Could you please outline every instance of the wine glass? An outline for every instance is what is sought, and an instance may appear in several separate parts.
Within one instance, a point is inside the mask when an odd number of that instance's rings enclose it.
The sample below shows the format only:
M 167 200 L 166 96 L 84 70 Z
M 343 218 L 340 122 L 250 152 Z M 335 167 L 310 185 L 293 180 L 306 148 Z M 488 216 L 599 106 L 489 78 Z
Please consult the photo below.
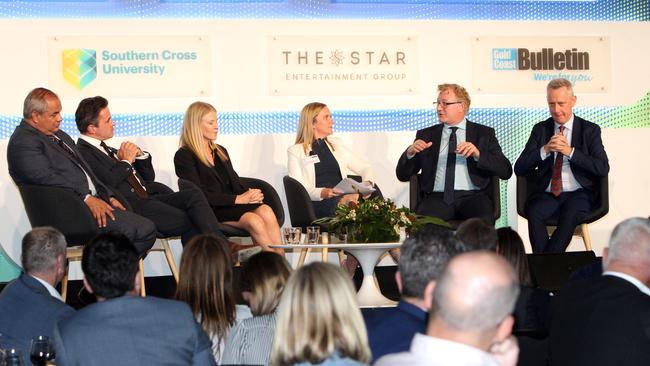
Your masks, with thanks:
M 48 361 L 52 361 L 55 357 L 55 351 L 53 346 L 48 336 L 39 336 L 32 338 L 30 354 L 30 359 L 33 364 L 37 366 L 46 366 Z

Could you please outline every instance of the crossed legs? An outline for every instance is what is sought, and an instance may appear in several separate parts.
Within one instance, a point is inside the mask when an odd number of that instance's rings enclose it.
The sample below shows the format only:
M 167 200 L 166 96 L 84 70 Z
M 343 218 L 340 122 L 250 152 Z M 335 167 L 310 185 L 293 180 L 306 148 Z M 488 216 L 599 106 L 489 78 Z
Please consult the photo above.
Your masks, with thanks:
M 223 223 L 248 231 L 255 245 L 260 245 L 266 251 L 274 251 L 284 255 L 283 249 L 271 249 L 268 245 L 281 244 L 281 240 L 280 229 L 273 211 L 268 205 L 264 204 L 254 210 L 244 213 L 238 221 L 227 221 Z

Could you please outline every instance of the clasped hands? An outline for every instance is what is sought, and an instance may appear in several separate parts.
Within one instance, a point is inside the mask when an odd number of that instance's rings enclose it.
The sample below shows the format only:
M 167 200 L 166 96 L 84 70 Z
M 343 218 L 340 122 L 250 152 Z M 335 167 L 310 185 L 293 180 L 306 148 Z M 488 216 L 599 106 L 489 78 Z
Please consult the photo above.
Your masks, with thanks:
M 126 141 L 121 143 L 120 147 L 117 152 L 117 156 L 119 160 L 125 160 L 132 164 L 135 160 L 136 157 L 143 155 L 142 151 L 136 144 Z
M 102 228 L 106 227 L 107 223 L 107 217 L 114 221 L 115 219 L 113 212 L 115 208 L 125 211 L 126 209 L 119 200 L 114 197 L 109 197 L 110 204 L 101 199 L 94 196 L 89 195 L 84 201 L 89 208 L 93 217 L 96 219 L 99 227 Z
M 544 150 L 546 153 L 557 152 L 561 153 L 566 156 L 568 156 L 571 154 L 572 148 L 569 144 L 565 136 L 558 132 L 558 133 L 554 134 L 546 145 L 544 145 Z
M 259 189 L 252 188 L 237 196 L 236 195 L 235 204 L 243 204 L 262 203 L 264 198 L 263 192 Z
M 480 150 L 471 142 L 466 141 L 458 144 L 455 151 L 456 154 L 464 156 L 466 158 L 473 157 L 478 160 L 480 156 Z M 413 156 L 431 147 L 433 142 L 426 142 L 418 138 L 407 150 L 407 156 Z

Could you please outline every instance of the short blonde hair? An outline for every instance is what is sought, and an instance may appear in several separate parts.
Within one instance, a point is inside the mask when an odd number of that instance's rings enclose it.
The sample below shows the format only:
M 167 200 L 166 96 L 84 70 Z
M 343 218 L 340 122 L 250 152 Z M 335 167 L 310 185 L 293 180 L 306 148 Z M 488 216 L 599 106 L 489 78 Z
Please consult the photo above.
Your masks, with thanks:
M 291 273 L 291 267 L 283 256 L 273 252 L 261 252 L 254 255 L 250 258 L 242 265 L 240 275 L 240 290 L 250 292 L 253 296 L 255 301 L 251 302 L 250 307 L 252 314 L 257 316 L 268 314 L 274 311 L 278 303 L 279 299 Z
M 438 93 L 443 92 L 447 90 L 452 90 L 460 102 L 461 100 L 465 106 L 465 111 L 468 111 L 471 104 L 471 99 L 466 89 L 458 84 L 448 84 L 447 83 L 438 85 Z
M 194 153 L 204 165 L 211 166 L 205 155 L 203 148 L 203 136 L 201 130 L 201 120 L 207 113 L 216 112 L 216 110 L 211 104 L 198 101 L 191 104 L 185 112 L 183 124 L 180 139 L 180 147 L 185 147 Z M 216 150 L 219 158 L 223 161 L 228 160 L 224 151 L 214 141 L 210 141 L 209 145 L 212 150 Z
M 362 319 L 351 280 L 347 276 L 340 268 L 328 263 L 314 262 L 299 269 L 291 276 L 281 298 L 278 310 L 276 331 L 271 354 L 271 364 L 276 366 L 307 362 L 315 365 L 337 352 L 342 357 L 346 357 L 369 364 L 370 356 L 365 325 Z
M 315 122 L 316 118 L 323 108 L 327 107 L 326 104 L 318 102 L 313 102 L 304 106 L 300 115 L 299 124 L 295 140 L 295 144 L 302 144 L 305 154 L 308 154 L 311 150 L 311 144 L 313 143 L 314 139 L 313 123 Z M 326 141 L 332 150 L 334 150 L 334 148 L 325 137 L 325 141 Z
M 557 78 L 559 79 L 554 79 L 549 82 L 547 86 L 547 90 L 554 90 L 559 89 L 563 87 L 567 88 L 567 89 L 570 94 L 570 95 L 574 95 L 572 84 L 569 80 L 562 78 Z

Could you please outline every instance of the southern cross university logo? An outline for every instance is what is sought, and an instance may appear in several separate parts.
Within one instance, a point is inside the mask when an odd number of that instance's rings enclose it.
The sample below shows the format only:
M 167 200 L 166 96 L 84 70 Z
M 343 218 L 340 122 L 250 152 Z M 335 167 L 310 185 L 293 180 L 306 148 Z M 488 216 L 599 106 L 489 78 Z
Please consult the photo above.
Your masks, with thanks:
M 73 86 L 80 90 L 82 89 L 96 79 L 97 74 L 96 51 L 91 49 L 68 49 L 62 51 L 62 70 L 64 80 Z

